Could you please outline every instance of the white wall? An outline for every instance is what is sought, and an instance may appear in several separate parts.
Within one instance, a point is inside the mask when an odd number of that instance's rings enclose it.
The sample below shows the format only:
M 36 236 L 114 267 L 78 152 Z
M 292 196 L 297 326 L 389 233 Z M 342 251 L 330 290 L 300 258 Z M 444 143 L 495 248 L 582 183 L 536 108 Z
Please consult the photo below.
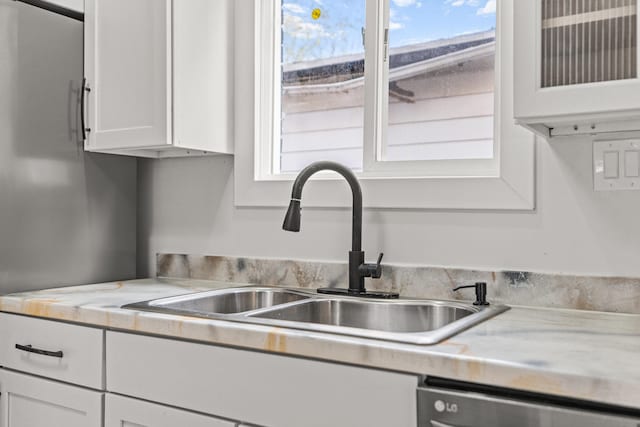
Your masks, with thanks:
M 592 189 L 591 146 L 588 142 L 555 142 L 551 144 L 538 142 L 538 195 L 536 212 L 366 211 L 364 217 L 364 248 L 372 261 L 381 249 L 387 263 L 450 266 L 483 269 L 492 268 L 592 275 L 640 276 L 640 192 L 595 193 Z M 289 233 L 280 230 L 285 209 L 251 208 L 235 208 L 233 201 L 233 158 L 226 156 L 200 159 L 142 160 L 139 164 L 139 221 L 138 230 L 139 276 L 155 275 L 155 253 L 160 252 L 341 261 L 345 263 L 350 244 L 350 213 L 345 210 L 304 210 L 301 234 Z

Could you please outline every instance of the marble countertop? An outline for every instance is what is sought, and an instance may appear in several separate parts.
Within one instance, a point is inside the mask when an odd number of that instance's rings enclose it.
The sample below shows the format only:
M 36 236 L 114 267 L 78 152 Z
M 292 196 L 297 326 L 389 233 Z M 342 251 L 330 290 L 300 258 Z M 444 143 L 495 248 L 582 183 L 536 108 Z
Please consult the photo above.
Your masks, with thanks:
M 199 291 L 234 286 L 225 282 L 173 279 L 145 279 L 139 280 L 62 288 L 8 295 L 0 298 L 0 311 L 99 326 L 112 329 L 132 331 L 290 355 L 418 374 L 422 374 L 589 400 L 640 409 L 640 315 L 634 315 L 568 310 L 517 307 L 438 344 L 431 346 L 420 346 L 218 320 L 210 320 L 121 309 L 124 304 Z

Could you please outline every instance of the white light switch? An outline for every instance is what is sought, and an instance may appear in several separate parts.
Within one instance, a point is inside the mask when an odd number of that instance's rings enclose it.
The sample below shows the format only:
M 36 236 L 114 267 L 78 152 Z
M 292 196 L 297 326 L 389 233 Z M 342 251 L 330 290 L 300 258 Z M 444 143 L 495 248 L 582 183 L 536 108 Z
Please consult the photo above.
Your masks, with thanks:
M 597 191 L 634 190 L 640 189 L 640 139 L 628 140 L 596 141 L 593 144 L 594 178 L 594 189 Z
M 619 176 L 619 151 L 608 151 L 604 153 L 604 175 L 605 179 L 617 179 Z
M 640 151 L 625 151 L 624 156 L 625 154 L 625 164 L 624 168 L 625 172 L 625 177 L 630 178 L 635 178 L 640 177 Z

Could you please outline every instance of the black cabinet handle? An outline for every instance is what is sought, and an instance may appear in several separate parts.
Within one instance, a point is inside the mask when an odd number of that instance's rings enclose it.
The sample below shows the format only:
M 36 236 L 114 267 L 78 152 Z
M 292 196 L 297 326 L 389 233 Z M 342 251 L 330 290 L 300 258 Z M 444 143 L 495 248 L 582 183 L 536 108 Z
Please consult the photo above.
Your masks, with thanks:
M 86 78 L 83 78 L 82 86 L 81 91 L 81 124 L 83 141 L 86 141 L 87 137 L 86 133 L 91 131 L 91 129 L 86 127 L 85 120 L 85 112 L 86 94 L 92 91 L 87 85 L 86 82 Z
M 15 347 L 16 349 L 30 353 L 33 353 L 46 356 L 61 358 L 63 358 L 63 351 L 49 351 L 35 348 L 30 345 L 24 345 L 16 344 Z

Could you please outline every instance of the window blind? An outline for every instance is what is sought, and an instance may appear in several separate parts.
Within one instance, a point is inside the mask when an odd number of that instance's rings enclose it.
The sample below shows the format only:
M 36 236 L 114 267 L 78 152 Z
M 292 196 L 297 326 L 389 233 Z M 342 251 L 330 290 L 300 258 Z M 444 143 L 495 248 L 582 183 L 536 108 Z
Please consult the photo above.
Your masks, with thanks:
M 637 78 L 637 0 L 541 0 L 542 4 L 541 75 L 541 84 L 542 88 Z

